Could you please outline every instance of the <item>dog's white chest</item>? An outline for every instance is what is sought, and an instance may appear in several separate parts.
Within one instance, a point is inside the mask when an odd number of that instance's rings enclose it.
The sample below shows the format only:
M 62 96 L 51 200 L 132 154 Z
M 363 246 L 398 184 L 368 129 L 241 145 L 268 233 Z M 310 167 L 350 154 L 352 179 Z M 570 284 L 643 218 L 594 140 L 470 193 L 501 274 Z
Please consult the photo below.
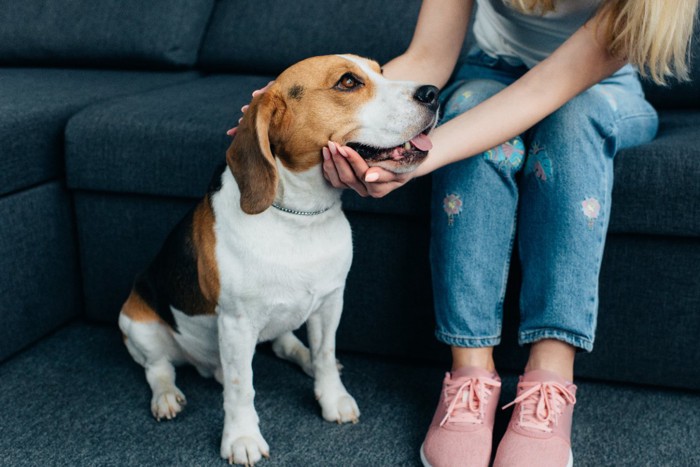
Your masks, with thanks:
M 269 340 L 301 326 L 329 295 L 343 287 L 352 257 L 350 225 L 339 207 L 309 219 L 271 209 L 258 215 L 246 215 L 234 206 L 228 206 L 227 200 L 236 197 L 228 197 L 221 195 L 213 200 L 216 216 L 215 230 L 217 239 L 216 252 L 221 287 L 218 311 L 228 313 L 247 321 L 259 334 L 259 341 Z

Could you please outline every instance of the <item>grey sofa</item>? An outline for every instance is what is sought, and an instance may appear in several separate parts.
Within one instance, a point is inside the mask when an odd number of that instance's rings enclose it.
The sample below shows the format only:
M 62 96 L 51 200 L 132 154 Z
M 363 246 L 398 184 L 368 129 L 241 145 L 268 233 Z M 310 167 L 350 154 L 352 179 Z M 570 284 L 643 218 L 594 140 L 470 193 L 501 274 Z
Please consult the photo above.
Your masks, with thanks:
M 384 61 L 406 49 L 419 7 L 419 0 L 385 2 L 197 0 L 0 0 L 0 351 L 0 465 L 219 465 L 218 448 L 222 417 L 220 387 L 187 368 L 178 371 L 179 384 L 190 403 L 174 422 L 157 424 L 148 412 L 149 391 L 141 370 L 125 353 L 115 319 L 136 273 L 148 263 L 171 228 L 204 192 L 214 167 L 222 161 L 229 139 L 224 132 L 236 122 L 251 93 L 291 63 L 311 55 L 352 52 Z M 573 446 L 578 465 L 700 465 L 700 159 L 700 86 L 695 82 L 663 89 L 647 85 L 648 96 L 661 113 L 661 128 L 655 142 L 621 152 L 616 158 L 613 209 L 602 273 L 598 334 L 595 352 L 578 356 L 579 396 Z M 338 339 L 345 381 L 364 412 L 359 425 L 337 427 L 322 421 L 313 398 L 311 381 L 296 369 L 274 358 L 263 344 L 255 360 L 256 401 L 262 429 L 273 450 L 269 465 L 418 465 L 417 450 L 437 400 L 442 374 L 447 368 L 448 350 L 434 340 L 428 254 L 430 177 L 416 181 L 381 200 L 363 199 L 346 192 L 343 203 L 353 228 L 355 252 Z M 502 347 L 496 353 L 505 381 L 504 398 L 512 397 L 527 350 L 516 347 L 518 276 L 517 261 L 512 269 Z M 497 437 L 502 434 L 510 412 L 503 412 L 497 420 Z M 693 74 L 700 77 L 696 59 Z

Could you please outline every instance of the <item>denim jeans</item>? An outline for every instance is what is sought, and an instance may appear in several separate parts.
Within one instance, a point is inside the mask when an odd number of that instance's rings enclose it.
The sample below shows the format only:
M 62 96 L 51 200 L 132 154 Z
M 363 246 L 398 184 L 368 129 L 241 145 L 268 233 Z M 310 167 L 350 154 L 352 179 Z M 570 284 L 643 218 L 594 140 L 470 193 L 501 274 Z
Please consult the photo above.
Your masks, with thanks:
M 587 351 L 592 350 L 597 319 L 599 274 L 610 213 L 613 181 L 613 157 L 618 150 L 650 141 L 656 134 L 658 123 L 657 113 L 645 99 L 635 70 L 628 65 L 612 76 L 577 96 L 525 133 L 493 149 L 437 170 L 433 178 L 431 258 L 438 340 L 452 346 L 467 347 L 493 346 L 500 343 L 503 303 L 513 246 L 517 238 L 522 270 L 519 339 L 521 346 L 545 339 L 557 339 Z M 513 82 L 528 70 L 523 67 L 514 67 L 475 48 L 457 74 L 455 82 L 443 92 L 443 123 L 468 110 Z

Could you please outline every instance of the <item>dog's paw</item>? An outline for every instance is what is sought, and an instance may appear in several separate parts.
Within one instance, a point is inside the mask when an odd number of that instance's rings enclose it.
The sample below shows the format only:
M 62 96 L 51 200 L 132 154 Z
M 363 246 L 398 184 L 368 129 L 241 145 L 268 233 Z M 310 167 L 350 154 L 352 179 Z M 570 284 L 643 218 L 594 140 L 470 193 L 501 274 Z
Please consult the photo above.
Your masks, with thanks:
M 267 443 L 260 434 L 253 434 L 241 436 L 233 440 L 228 438 L 233 438 L 224 433 L 221 448 L 221 457 L 229 462 L 230 465 L 239 464 L 247 466 L 252 466 L 264 457 L 269 459 L 269 447 Z
M 349 394 L 345 393 L 337 397 L 329 398 L 321 397 L 319 400 L 322 410 L 322 415 L 324 419 L 331 422 L 344 423 L 352 422 L 353 424 L 359 422 L 360 411 L 354 398 Z
M 174 387 L 153 395 L 151 402 L 151 412 L 158 422 L 163 419 L 171 420 L 183 409 L 186 404 L 186 399 L 183 393 L 178 388 Z

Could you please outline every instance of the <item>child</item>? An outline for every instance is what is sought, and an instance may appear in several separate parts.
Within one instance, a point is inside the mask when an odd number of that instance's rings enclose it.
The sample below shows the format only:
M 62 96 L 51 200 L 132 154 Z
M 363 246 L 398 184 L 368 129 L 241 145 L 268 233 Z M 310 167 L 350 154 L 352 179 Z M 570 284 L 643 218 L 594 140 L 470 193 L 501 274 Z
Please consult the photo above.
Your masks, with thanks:
M 577 387 L 572 384 L 575 351 L 592 351 L 596 321 L 599 273 L 610 210 L 614 155 L 618 150 L 650 141 L 655 135 L 658 123 L 656 112 L 645 99 L 635 70 L 662 84 L 671 76 L 687 79 L 686 55 L 699 0 L 479 0 L 473 31 L 477 44 L 449 87 L 443 91 L 443 123 L 430 134 L 434 145 L 425 163 L 414 173 L 396 175 L 367 165 L 354 150 L 331 143 L 324 150 L 324 174 L 333 186 L 354 188 L 360 195 L 383 196 L 412 178 L 433 172 L 432 234 L 431 255 L 438 339 L 452 347 L 452 371 L 445 376 L 437 410 L 420 451 L 423 464 L 435 467 L 453 465 L 487 466 L 491 457 L 494 414 L 499 401 L 500 383 L 492 356 L 493 346 L 499 344 L 503 296 L 516 231 L 522 268 L 520 343 L 530 345 L 529 360 L 519 383 L 512 420 L 496 452 L 495 466 L 572 466 L 570 443 L 571 422 Z M 384 65 L 384 76 L 444 86 L 456 65 L 473 6 L 473 0 L 424 0 L 412 42 L 405 53 Z

